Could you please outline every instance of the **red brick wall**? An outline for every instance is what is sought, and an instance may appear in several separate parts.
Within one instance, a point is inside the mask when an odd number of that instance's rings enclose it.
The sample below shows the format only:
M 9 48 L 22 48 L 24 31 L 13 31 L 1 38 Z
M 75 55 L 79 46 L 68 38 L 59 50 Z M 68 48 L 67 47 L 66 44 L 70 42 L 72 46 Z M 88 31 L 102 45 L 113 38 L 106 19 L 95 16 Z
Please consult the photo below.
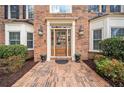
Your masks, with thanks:
M 4 44 L 5 42 L 5 32 L 4 29 L 5 31 L 4 22 L 4 7 L 2 6 L 0 6 L 0 44 Z
M 97 14 L 93 13 L 89 13 L 87 10 L 87 6 L 83 5 L 73 5 L 72 13 L 70 14 L 50 14 L 49 7 L 48 5 L 44 5 L 40 6 L 42 5 L 37 6 L 39 5 L 35 6 L 35 13 L 34 28 L 35 28 L 34 35 L 35 39 L 34 37 L 34 50 L 35 48 L 34 53 L 34 55 L 35 61 L 39 61 L 40 59 L 40 54 L 48 52 L 47 51 L 47 45 L 46 43 L 47 39 L 46 41 L 47 33 L 46 35 L 47 31 L 46 24 L 47 23 L 45 19 L 45 17 L 78 17 L 78 20 L 75 21 L 76 23 L 75 29 L 76 33 L 76 41 L 75 43 L 76 47 L 76 51 L 80 52 L 82 54 L 82 58 L 85 59 L 89 58 L 88 57 L 89 41 L 89 26 L 88 19 L 91 18 Z M 0 44 L 4 44 L 5 42 L 5 28 L 4 26 L 5 22 L 13 22 L 10 20 L 5 20 L 4 17 L 4 7 L 2 6 L 0 6 Z M 43 30 L 44 32 L 43 37 L 40 37 L 38 34 L 38 30 L 39 26 L 42 22 Z M 81 37 L 79 37 L 79 31 L 78 33 L 80 25 L 83 25 L 84 27 L 84 35 Z M 23 7 L 21 5 L 20 8 L 20 17 L 18 18 L 22 19 L 23 17 L 23 10 L 22 12 Z M 110 10 L 108 5 L 107 8 L 107 12 L 111 11 Z
M 5 23 L 9 23 L 7 22 L 11 23 L 14 21 L 10 19 L 4 19 L 4 6 L 0 5 L 0 44 L 5 44 Z M 21 4 L 19 7 L 19 19 L 23 19 L 23 7 Z M 31 57 L 29 58 L 34 57 L 34 52 L 35 51 L 31 50 L 29 51 L 28 52 L 28 57 Z M 18 19 L 17 18 L 17 20 L 18 20 Z
M 75 43 L 76 47 L 76 51 L 80 52 L 82 56 L 83 59 L 88 59 L 88 55 L 89 43 L 89 21 L 88 23 L 89 18 L 91 18 L 97 14 L 93 13 L 89 13 L 87 10 L 87 7 L 89 6 L 81 5 L 73 5 L 72 9 L 72 13 L 68 14 L 50 14 L 49 7 L 48 5 L 43 5 L 41 6 L 35 6 L 35 15 L 34 26 L 35 30 L 34 35 L 35 39 L 34 43 L 35 41 L 34 55 L 35 61 L 39 61 L 40 59 L 40 54 L 48 52 L 47 51 L 47 47 L 46 40 L 47 34 L 46 34 L 47 32 L 46 27 L 47 23 L 45 19 L 45 17 L 78 17 L 78 20 L 75 21 L 76 23 L 75 29 L 76 33 L 76 39 Z M 42 23 L 43 31 L 43 37 L 38 36 L 38 28 L 41 23 Z M 80 25 L 83 25 L 84 27 L 84 35 L 81 37 L 79 37 L 79 29 Z M 109 11 L 109 9 L 106 10 Z
M 28 58 L 33 58 L 34 56 L 34 50 L 29 50 L 28 53 Z

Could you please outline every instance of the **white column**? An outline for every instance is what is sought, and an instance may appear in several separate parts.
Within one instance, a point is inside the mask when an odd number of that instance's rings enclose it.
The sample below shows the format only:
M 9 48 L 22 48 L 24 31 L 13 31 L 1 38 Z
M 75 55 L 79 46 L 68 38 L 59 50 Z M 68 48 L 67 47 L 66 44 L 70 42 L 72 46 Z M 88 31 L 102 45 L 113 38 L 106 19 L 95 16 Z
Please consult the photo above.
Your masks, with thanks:
M 67 35 L 66 33 L 67 39 L 67 57 L 68 55 L 68 29 L 66 29 L 67 31 Z
M 124 5 L 121 5 L 121 12 L 124 12 Z
M 72 44 L 71 42 L 72 49 L 71 50 L 72 52 L 71 53 L 73 62 L 75 59 L 75 21 L 73 21 L 72 24 L 72 30 L 71 37 L 72 35 L 71 40 Z
M 47 22 L 47 61 L 50 61 L 51 53 L 51 34 L 50 31 L 51 33 L 50 28 L 50 24 L 51 23 Z
M 53 29 L 53 34 L 54 32 L 53 36 L 54 34 L 54 42 L 53 40 L 54 44 L 54 57 L 55 55 L 55 41 L 56 43 L 55 39 L 56 41 L 55 37 L 56 39 L 55 33 L 55 29 Z
M 92 23 L 90 21 L 90 25 L 89 38 L 89 43 L 90 41 L 89 46 L 89 51 L 92 51 L 93 49 L 93 34 Z
M 99 5 L 99 11 L 101 14 L 102 10 L 102 5 Z
M 26 19 L 28 19 L 28 5 L 26 5 Z
M 21 44 L 27 46 L 27 33 L 26 29 L 25 24 L 23 24 L 21 25 L 20 38 Z

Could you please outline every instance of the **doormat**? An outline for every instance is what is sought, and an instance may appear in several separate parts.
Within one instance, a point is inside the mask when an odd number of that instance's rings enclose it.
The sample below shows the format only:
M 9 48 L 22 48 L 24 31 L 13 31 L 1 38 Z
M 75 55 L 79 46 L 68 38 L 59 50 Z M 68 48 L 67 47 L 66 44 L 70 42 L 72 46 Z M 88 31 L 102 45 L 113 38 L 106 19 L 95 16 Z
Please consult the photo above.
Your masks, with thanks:
M 56 63 L 60 64 L 64 64 L 68 63 L 68 60 L 55 60 Z

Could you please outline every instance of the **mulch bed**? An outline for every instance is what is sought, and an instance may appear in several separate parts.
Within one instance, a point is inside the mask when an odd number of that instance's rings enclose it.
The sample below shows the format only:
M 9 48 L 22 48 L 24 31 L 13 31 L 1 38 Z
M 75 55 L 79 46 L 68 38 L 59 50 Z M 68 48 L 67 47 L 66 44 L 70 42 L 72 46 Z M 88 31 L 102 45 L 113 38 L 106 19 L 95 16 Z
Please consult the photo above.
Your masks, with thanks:
M 83 62 L 87 65 L 93 70 L 97 73 L 96 70 L 96 66 L 94 62 L 92 61 L 94 60 L 84 60 Z M 101 76 L 101 77 L 105 80 L 112 86 L 116 86 L 115 83 L 114 83 L 109 79 L 105 77 Z
M 30 70 L 33 66 L 37 64 L 36 61 L 35 63 L 33 59 L 29 59 L 31 60 L 27 60 L 22 68 L 23 69 L 21 69 L 17 72 L 12 74 L 4 75 L 0 76 L 0 87 L 10 87 L 11 86 L 19 79 Z

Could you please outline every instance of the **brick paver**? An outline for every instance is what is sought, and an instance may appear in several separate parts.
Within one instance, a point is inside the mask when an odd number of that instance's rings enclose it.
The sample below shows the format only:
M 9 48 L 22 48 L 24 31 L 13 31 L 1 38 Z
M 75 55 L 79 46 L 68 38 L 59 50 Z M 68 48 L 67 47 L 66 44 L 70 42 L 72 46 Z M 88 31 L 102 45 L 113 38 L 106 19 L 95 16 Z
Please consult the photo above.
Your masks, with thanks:
M 15 87 L 106 87 L 110 86 L 107 82 L 98 75 L 85 64 L 83 63 L 68 62 L 67 64 L 58 64 L 54 62 L 51 62 L 41 63 L 40 62 L 37 64 L 27 73 L 12 86 Z

